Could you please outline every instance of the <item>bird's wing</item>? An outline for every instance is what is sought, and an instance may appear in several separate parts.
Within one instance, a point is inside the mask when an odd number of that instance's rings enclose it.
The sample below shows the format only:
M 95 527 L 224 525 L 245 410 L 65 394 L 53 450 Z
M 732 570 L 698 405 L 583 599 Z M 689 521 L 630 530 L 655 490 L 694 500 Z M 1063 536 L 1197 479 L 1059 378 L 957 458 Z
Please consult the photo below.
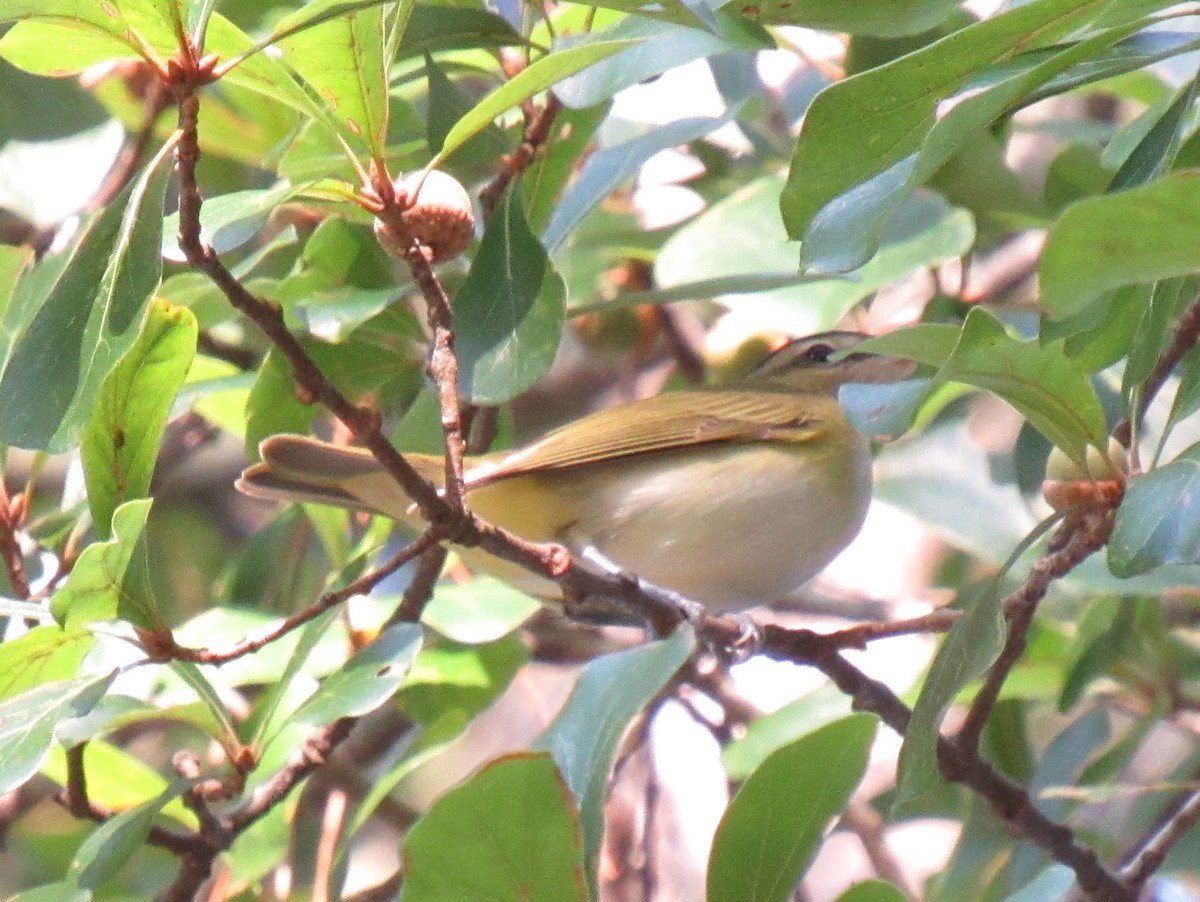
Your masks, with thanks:
M 472 487 L 519 475 L 597 463 L 647 453 L 733 441 L 808 441 L 820 435 L 831 414 L 829 405 L 837 405 L 831 397 L 763 392 L 722 392 L 686 391 L 670 393 L 599 412 L 560 428 L 524 448 L 481 466 L 467 478 Z

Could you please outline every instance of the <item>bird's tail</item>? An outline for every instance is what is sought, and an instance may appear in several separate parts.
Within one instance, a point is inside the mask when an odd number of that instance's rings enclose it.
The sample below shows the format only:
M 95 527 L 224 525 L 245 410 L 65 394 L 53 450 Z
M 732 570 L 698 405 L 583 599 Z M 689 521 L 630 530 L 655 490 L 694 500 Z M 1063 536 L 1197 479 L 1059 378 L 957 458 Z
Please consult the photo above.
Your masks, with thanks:
M 261 462 L 244 470 L 236 484 L 237 489 L 252 497 L 277 501 L 312 502 L 377 513 L 403 520 L 414 520 L 411 501 L 378 461 L 365 449 L 334 445 L 301 435 L 279 434 L 268 438 L 259 445 Z M 443 463 L 442 458 L 421 454 L 409 454 L 404 457 L 425 478 L 438 485 L 442 483 Z

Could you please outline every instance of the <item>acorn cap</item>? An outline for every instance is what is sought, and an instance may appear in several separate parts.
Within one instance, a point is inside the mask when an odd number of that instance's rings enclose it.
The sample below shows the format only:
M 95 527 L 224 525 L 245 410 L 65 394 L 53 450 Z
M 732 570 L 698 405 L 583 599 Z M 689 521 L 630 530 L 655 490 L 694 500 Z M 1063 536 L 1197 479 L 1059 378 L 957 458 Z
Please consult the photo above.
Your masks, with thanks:
M 419 192 L 402 214 L 402 218 L 413 239 L 430 250 L 434 263 L 456 256 L 468 247 L 474 235 L 474 211 L 470 196 L 455 178 L 439 170 L 432 170 L 427 173 L 419 170 L 394 181 L 397 197 L 409 197 L 419 187 Z M 402 257 L 407 249 L 402 241 L 392 234 L 383 221 L 377 218 L 374 225 L 375 234 L 381 246 L 392 256 Z

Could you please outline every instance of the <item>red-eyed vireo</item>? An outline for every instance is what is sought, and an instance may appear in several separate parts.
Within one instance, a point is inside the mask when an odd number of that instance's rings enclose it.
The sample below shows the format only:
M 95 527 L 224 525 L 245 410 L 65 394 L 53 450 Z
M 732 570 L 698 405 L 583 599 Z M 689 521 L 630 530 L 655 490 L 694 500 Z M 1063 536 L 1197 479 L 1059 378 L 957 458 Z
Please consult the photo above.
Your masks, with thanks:
M 852 351 L 866 335 L 831 331 L 790 342 L 732 385 L 673 392 L 596 412 L 564 426 L 521 449 L 466 460 L 467 503 L 484 518 L 528 540 L 561 542 L 577 555 L 593 556 L 721 611 L 770 602 L 797 590 L 845 547 L 861 528 L 872 492 L 871 459 L 867 442 L 848 422 L 837 402 L 837 388 L 848 382 L 892 382 L 906 377 L 914 365 L 907 361 Z M 245 470 L 237 486 L 248 495 L 266 499 L 317 502 L 370 511 L 418 526 L 420 518 L 408 497 L 368 452 L 296 435 L 275 435 L 260 444 L 262 462 Z M 557 597 L 553 583 L 477 549 L 462 552 L 467 562 L 537 596 Z M 405 455 L 426 478 L 439 483 L 445 466 L 439 456 Z

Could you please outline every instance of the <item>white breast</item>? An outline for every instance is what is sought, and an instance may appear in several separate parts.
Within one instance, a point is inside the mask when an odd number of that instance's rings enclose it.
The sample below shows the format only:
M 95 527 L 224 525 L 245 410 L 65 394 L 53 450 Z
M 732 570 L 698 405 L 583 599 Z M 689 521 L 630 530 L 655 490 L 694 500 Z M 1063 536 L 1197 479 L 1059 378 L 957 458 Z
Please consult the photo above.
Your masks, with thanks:
M 864 442 L 858 438 L 820 463 L 811 457 L 817 450 L 807 446 L 803 455 L 786 443 L 744 445 L 716 453 L 710 447 L 689 455 L 647 455 L 633 467 L 630 460 L 613 462 L 602 480 L 595 473 L 571 489 L 579 514 L 573 535 L 589 540 L 606 557 L 631 572 L 704 603 L 716 610 L 742 608 L 771 601 L 792 592 L 818 572 L 852 539 L 861 526 L 871 496 L 870 457 Z

